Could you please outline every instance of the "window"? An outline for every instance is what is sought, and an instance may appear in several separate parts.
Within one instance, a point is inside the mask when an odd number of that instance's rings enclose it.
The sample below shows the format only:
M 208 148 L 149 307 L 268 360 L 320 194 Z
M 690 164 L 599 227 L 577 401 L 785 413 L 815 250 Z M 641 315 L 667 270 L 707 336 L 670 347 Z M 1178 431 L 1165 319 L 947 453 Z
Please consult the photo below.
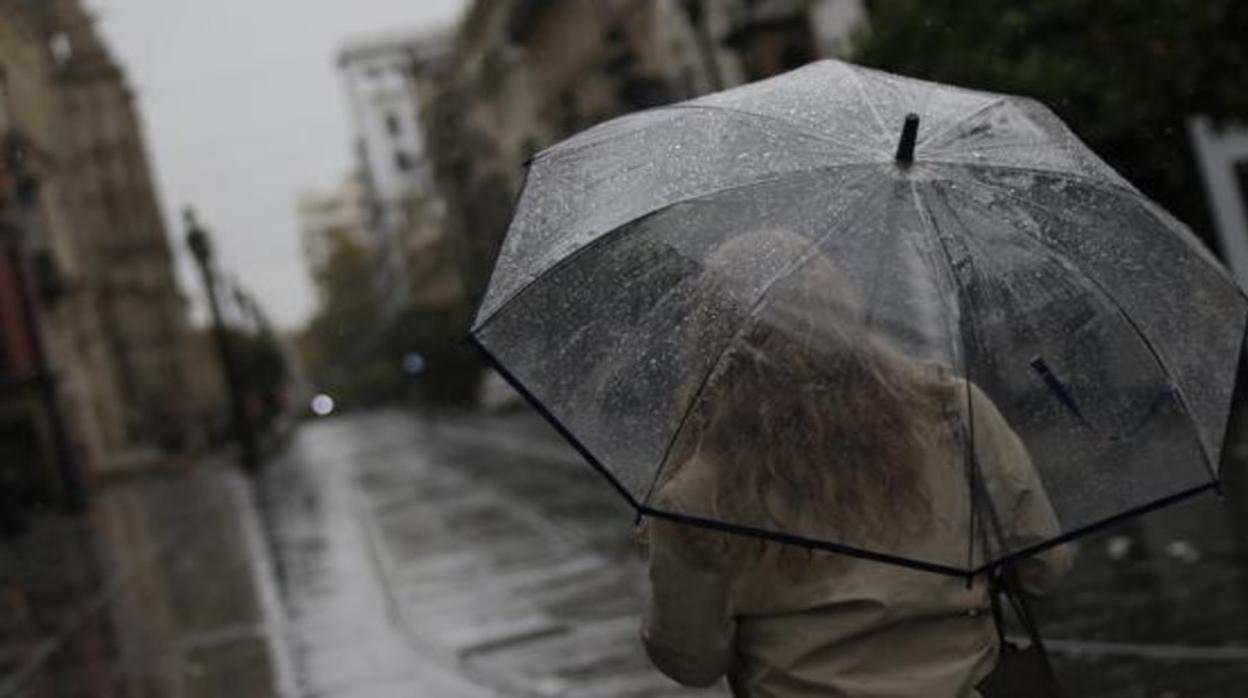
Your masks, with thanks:
M 73 47 L 68 35 L 63 32 L 57 32 L 50 37 L 48 47 L 53 59 L 57 66 L 64 66 L 73 58 Z
M 12 119 L 10 113 L 8 87 L 5 74 L 2 68 L 0 68 L 0 134 L 5 133 L 12 128 Z
M 413 159 L 404 151 L 396 151 L 394 155 L 395 165 L 398 170 L 402 172 L 408 172 L 414 165 Z
M 1239 284 L 1248 286 L 1248 128 L 1241 124 L 1229 123 L 1216 129 L 1208 118 L 1199 115 L 1188 120 L 1189 134 L 1204 181 L 1207 205 L 1213 217 L 1220 247 Z
M 388 133 L 392 136 L 398 136 L 401 131 L 401 122 L 398 114 L 392 112 L 385 115 L 385 126 Z

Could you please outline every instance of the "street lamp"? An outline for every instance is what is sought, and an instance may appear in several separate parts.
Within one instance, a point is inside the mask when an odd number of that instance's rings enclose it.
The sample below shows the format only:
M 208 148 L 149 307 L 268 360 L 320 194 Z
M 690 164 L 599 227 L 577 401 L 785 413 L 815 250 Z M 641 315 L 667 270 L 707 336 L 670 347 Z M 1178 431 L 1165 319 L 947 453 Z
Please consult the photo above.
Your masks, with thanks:
M 234 356 L 230 346 L 217 295 L 216 277 L 213 265 L 213 251 L 209 235 L 198 223 L 192 208 L 188 207 L 183 210 L 187 230 L 186 241 L 199 267 L 211 311 L 214 337 L 219 359 L 225 379 L 231 416 L 232 429 L 240 450 L 241 466 L 250 473 L 256 471 L 260 463 L 259 450 L 254 432 L 248 419 L 243 394 L 242 379 Z

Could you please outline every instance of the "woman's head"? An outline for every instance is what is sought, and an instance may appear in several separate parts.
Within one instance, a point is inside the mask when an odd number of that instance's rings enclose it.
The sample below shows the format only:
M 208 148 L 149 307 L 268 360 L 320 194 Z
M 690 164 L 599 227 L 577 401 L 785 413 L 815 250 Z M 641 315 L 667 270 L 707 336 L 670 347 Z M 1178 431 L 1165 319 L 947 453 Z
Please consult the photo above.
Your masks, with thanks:
M 660 488 L 676 479 L 684 465 L 695 460 L 713 471 L 714 491 L 698 505 L 711 509 L 703 514 L 744 525 L 805 535 L 855 546 L 877 546 L 924 528 L 931 515 L 922 469 L 947 430 L 944 418 L 954 394 L 947 381 L 934 370 L 905 360 L 873 337 L 864 323 L 861 306 L 829 260 L 811 250 L 811 244 L 788 233 L 781 244 L 795 247 L 789 263 L 735 331 L 689 408 L 661 476 Z M 721 293 L 722 282 L 709 274 L 704 294 Z

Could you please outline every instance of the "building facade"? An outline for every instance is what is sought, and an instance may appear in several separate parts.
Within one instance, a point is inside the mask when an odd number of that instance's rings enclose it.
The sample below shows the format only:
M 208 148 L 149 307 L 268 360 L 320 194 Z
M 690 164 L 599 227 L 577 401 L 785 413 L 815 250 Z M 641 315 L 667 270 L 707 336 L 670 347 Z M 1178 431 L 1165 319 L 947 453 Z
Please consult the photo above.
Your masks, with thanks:
M 571 0 L 479 0 L 470 6 L 455 39 L 451 56 L 431 95 L 421 100 L 438 194 L 446 205 L 444 226 L 469 299 L 474 301 L 483 292 L 522 181 L 524 162 L 535 152 L 595 123 L 635 110 L 658 106 L 770 76 L 843 50 L 848 36 L 865 17 L 861 0 L 602 0 L 594 3 Z
M 67 121 L 65 165 L 80 182 L 79 199 L 74 203 L 80 238 L 93 261 L 93 287 L 122 399 L 126 441 L 130 449 L 151 447 L 178 448 L 189 440 L 189 407 L 182 389 L 189 368 L 186 354 L 187 302 L 177 283 L 169 240 L 153 182 L 141 124 L 132 92 L 124 75 L 94 29 L 93 22 L 78 0 L 55 0 L 44 4 L 54 7 L 46 31 L 56 66 L 54 75 L 60 91 L 61 110 Z
M 420 101 L 427 92 L 423 87 L 440 70 L 450 51 L 450 36 L 443 32 L 400 34 L 354 41 L 339 53 L 338 63 L 345 85 L 355 126 L 359 173 L 369 205 L 367 226 L 372 236 L 371 249 L 375 263 L 376 294 L 385 314 L 390 317 L 407 305 L 444 303 L 457 287 L 454 275 L 435 261 L 440 255 L 442 202 L 433 191 L 431 162 L 428 157 Z
M 65 502 L 76 498 L 91 470 L 99 468 L 124 441 L 120 401 L 104 342 L 96 296 L 91 292 L 90 257 L 77 233 L 71 207 L 79 185 L 66 166 L 63 138 L 68 126 L 61 109 L 59 89 L 52 77 L 55 67 L 42 27 L 28 11 L 28 4 L 8 0 L 0 3 L 0 201 L 0 409 L 0 479 L 8 497 L 31 503 Z
M 373 240 L 370 225 L 370 200 L 361 175 L 353 174 L 343 180 L 338 187 L 330 191 L 304 193 L 299 199 L 297 207 L 301 246 L 306 268 L 314 278 L 324 274 L 337 247 L 343 244 L 348 244 L 363 250 L 370 250 Z
M 4 253 L 0 271 L 0 449 L 8 474 L 37 500 L 62 498 L 91 478 L 186 443 L 183 403 L 185 304 L 174 280 L 171 255 L 148 169 L 140 126 L 125 79 L 96 35 L 92 21 L 77 0 L 0 0 L 0 135 L 5 147 L 0 173 L 0 213 Z

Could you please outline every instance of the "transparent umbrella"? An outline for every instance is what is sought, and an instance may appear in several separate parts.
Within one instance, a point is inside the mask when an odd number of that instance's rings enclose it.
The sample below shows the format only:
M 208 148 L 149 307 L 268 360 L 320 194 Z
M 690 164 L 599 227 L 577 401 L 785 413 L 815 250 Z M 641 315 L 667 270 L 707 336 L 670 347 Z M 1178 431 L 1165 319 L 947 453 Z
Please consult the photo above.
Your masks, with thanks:
M 1244 296 L 1192 234 L 1097 158 L 1049 110 L 1032 100 L 949 87 L 825 60 L 773 79 L 606 122 L 536 154 L 471 335 L 496 365 L 641 514 L 960 575 L 973 575 L 1114 521 L 1214 487 L 1248 307 Z M 1044 525 L 1026 527 L 1014 516 L 1024 495 L 1038 499 Z M 702 482 L 712 494 L 702 497 L 664 495 L 680 479 Z M 931 530 L 966 545 L 926 545 Z

